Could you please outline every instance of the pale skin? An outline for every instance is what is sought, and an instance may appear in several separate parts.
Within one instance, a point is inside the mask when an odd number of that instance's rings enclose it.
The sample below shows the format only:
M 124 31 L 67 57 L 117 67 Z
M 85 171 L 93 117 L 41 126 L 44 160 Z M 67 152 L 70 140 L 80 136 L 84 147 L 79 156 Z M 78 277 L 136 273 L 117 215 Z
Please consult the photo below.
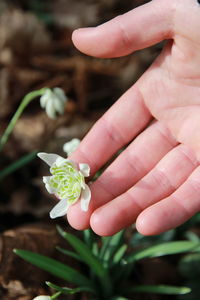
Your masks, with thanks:
M 108 161 L 116 151 L 129 143 L 127 147 L 91 186 L 92 198 L 88 212 L 81 211 L 79 202 L 70 207 L 67 217 L 70 225 L 76 229 L 81 230 L 91 227 L 99 235 L 105 236 L 114 234 L 123 228 L 135 223 L 138 231 L 145 235 L 154 235 L 179 226 L 200 210 L 200 52 L 200 5 L 197 0 L 154 0 L 95 28 L 85 28 L 74 31 L 72 38 L 74 45 L 82 52 L 91 56 L 107 58 L 124 56 L 164 40 L 168 40 L 162 52 L 147 71 L 142 76 L 97 122 L 83 140 L 79 148 L 70 158 L 78 162 L 88 163 L 91 168 L 92 175 Z

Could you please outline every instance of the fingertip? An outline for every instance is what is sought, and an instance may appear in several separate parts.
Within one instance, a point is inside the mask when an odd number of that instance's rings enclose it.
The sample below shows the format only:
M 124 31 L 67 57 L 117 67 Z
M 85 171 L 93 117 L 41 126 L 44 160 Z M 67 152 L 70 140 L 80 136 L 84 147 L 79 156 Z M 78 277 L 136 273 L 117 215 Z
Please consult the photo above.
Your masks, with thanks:
M 75 47 L 83 53 L 91 55 L 96 52 L 96 45 L 95 40 L 96 32 L 95 28 L 97 27 L 87 27 L 83 28 L 80 28 L 73 31 L 72 36 L 72 41 Z
M 104 217 L 103 219 L 100 213 L 99 214 L 99 209 L 92 214 L 90 221 L 90 226 L 95 233 L 100 236 L 109 236 L 115 233 L 112 233 L 112 230 L 109 226 L 107 222 L 106 223 Z
M 87 27 L 85 28 L 79 28 L 74 30 L 72 34 L 72 40 L 75 45 L 78 43 L 79 39 L 81 39 L 81 36 L 85 34 L 86 33 L 87 35 L 88 30 L 89 32 L 91 28 Z
M 80 205 L 73 206 L 75 207 L 70 207 L 67 213 L 67 219 L 70 226 L 77 230 L 84 230 L 89 228 L 90 226 L 89 222 L 89 218 L 86 212 L 84 212 L 80 209 Z
M 161 233 L 161 231 L 159 225 L 155 216 L 152 218 L 149 214 L 148 209 L 147 209 L 141 213 L 138 217 L 136 221 L 136 228 L 139 233 L 145 236 L 157 235 L 157 234 Z

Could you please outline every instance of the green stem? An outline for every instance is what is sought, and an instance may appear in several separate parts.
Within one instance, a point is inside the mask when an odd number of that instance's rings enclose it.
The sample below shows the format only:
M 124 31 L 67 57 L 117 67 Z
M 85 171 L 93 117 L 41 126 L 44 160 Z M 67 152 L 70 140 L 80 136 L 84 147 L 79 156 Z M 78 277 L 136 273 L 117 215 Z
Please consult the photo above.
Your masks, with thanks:
M 61 294 L 61 292 L 58 292 L 53 295 L 49 297 L 53 300 L 58 298 Z
M 1 152 L 6 143 L 9 137 L 12 132 L 15 125 L 17 121 L 28 104 L 35 98 L 39 96 L 43 95 L 46 90 L 46 88 L 42 88 L 42 89 L 31 92 L 26 95 L 22 100 L 17 110 L 9 123 L 0 140 L 0 150 Z

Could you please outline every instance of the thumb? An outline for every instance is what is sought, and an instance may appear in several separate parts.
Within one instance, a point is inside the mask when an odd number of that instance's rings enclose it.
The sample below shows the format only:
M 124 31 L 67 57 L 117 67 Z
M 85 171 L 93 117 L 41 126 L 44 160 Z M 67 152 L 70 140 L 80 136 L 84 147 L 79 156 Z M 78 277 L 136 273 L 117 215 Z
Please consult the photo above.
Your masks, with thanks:
M 74 31 L 72 37 L 74 45 L 81 51 L 86 54 L 98 57 L 117 57 L 126 55 L 136 50 L 142 49 L 152 45 L 161 41 L 164 39 L 168 39 L 172 37 L 173 27 L 173 7 L 175 1 L 163 0 L 154 0 L 115 18 L 97 27 L 83 28 Z

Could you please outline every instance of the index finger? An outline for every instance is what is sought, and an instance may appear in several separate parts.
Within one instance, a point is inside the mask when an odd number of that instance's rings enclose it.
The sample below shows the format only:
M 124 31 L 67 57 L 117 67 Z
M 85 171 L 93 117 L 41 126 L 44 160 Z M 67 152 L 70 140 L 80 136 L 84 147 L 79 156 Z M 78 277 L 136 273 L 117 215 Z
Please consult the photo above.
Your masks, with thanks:
M 175 1 L 163 0 L 155 0 L 138 7 L 103 24 L 99 26 L 91 28 L 82 28 L 74 31 L 72 38 L 74 45 L 82 52 L 93 56 L 102 57 L 117 57 L 129 54 L 134 51 L 148 47 L 165 39 L 171 38 L 173 34 L 173 17 Z
M 88 163 L 91 169 L 91 175 L 94 175 L 97 170 L 101 167 L 120 149 L 129 142 L 144 129 L 151 119 L 150 113 L 144 103 L 142 95 L 136 85 L 128 90 L 99 120 L 92 128 L 82 141 L 79 147 L 69 158 L 80 163 Z

